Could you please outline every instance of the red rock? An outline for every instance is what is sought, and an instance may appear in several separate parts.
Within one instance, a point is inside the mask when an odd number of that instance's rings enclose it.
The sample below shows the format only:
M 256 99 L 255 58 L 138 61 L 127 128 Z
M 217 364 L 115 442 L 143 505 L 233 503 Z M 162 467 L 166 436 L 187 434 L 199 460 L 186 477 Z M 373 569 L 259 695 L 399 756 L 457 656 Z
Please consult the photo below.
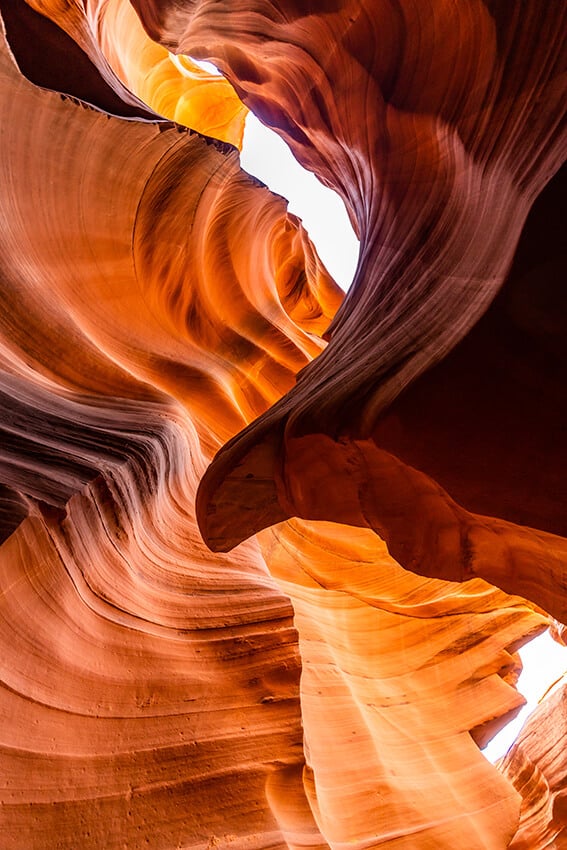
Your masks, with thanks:
M 561 846 L 564 821 L 563 691 L 549 695 L 497 771 L 478 750 L 520 708 L 518 646 L 565 613 L 564 410 L 564 303 L 554 277 L 560 263 L 555 222 L 561 193 L 555 173 L 562 158 L 560 44 L 566 14 L 552 4 L 410 2 L 258 2 L 225 6 L 203 2 L 134 2 L 153 46 L 124 2 L 1 2 L 6 35 L 0 55 L 0 393 L 0 682 L 0 827 L 5 850 L 283 848 L 403 847 L 470 850 Z M 290 143 L 301 160 L 342 193 L 361 237 L 362 257 L 354 287 L 344 300 L 286 203 L 240 171 L 237 151 L 244 114 L 227 83 L 202 78 L 189 86 L 167 57 L 166 48 L 215 61 L 243 100 Z M 200 126 L 185 130 L 184 97 L 200 99 L 205 90 L 212 109 Z

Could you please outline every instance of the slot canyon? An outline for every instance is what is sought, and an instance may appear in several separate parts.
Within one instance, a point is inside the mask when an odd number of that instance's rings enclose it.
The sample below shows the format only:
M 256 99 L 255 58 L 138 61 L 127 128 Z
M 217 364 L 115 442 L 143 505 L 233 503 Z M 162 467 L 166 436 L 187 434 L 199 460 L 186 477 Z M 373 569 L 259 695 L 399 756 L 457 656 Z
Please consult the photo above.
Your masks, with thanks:
M 565 287 L 567 4 L 555 0 L 0 0 L 0 850 L 560 850 L 567 847 L 567 675 L 541 700 L 505 756 L 492 765 L 481 750 L 521 709 L 519 648 L 547 629 L 558 644 L 567 644 L 567 300 Z M 249 110 L 286 142 L 300 163 L 341 196 L 361 246 L 352 287 L 343 294 L 287 201 L 241 169 L 239 154 Z

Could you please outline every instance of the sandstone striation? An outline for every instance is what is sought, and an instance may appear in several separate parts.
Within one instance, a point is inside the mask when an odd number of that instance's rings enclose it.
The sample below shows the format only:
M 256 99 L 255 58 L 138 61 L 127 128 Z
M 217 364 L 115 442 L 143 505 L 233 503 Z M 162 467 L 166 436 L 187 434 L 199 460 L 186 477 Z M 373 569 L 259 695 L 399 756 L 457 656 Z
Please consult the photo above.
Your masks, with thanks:
M 514 850 L 537 850 L 548 847 L 561 848 L 566 846 L 567 834 L 566 788 L 567 782 L 564 742 L 567 717 L 566 711 L 567 694 L 564 676 L 563 682 L 542 702 L 529 718 L 513 746 L 499 765 L 502 772 L 512 780 L 523 799 L 519 829 L 510 846 Z
M 373 527 L 386 541 L 398 561 L 425 574 L 458 580 L 477 574 L 510 591 L 520 590 L 563 620 L 567 617 L 564 600 L 565 536 L 565 442 L 560 435 L 565 416 L 564 297 L 553 258 L 539 273 L 508 279 L 508 297 L 496 298 L 506 279 L 530 206 L 564 159 L 563 107 L 565 11 L 550 3 L 543 16 L 538 2 L 509 14 L 498 4 L 403 3 L 395 15 L 389 2 L 321 5 L 319 17 L 294 7 L 277 13 L 268 2 L 253 4 L 236 14 L 212 13 L 208 2 L 177 4 L 136 2 L 148 29 L 178 49 L 211 58 L 231 79 L 246 103 L 285 138 L 301 160 L 344 195 L 361 236 L 361 260 L 352 290 L 326 334 L 330 345 L 314 364 L 302 372 L 294 390 L 220 454 L 204 481 L 199 512 L 205 537 L 214 548 L 225 550 L 263 526 L 294 515 Z M 337 475 L 347 495 L 340 506 L 317 503 Z M 474 389 L 468 401 L 460 401 L 470 382 Z M 376 505 L 377 492 L 387 494 L 385 505 Z M 546 369 L 548 353 L 554 355 L 553 370 Z M 523 420 L 512 440 L 505 436 Z M 243 503 L 249 522 L 241 525 Z M 233 509 L 232 488 L 239 493 Z
M 561 38 L 566 14 L 562 5 L 355 0 L 215 3 L 210 0 L 0 0 L 0 290 L 0 832 L 5 850 L 213 850 L 424 848 L 471 850 L 562 847 L 565 823 L 564 688 L 550 693 L 497 768 L 479 750 L 518 710 L 519 646 L 549 625 L 565 641 L 565 332 L 558 216 L 561 199 Z M 240 170 L 238 152 L 247 107 L 278 131 L 304 163 L 343 195 L 362 242 L 354 287 L 344 299 L 287 203 Z M 189 57 L 213 60 L 227 79 L 203 73 Z

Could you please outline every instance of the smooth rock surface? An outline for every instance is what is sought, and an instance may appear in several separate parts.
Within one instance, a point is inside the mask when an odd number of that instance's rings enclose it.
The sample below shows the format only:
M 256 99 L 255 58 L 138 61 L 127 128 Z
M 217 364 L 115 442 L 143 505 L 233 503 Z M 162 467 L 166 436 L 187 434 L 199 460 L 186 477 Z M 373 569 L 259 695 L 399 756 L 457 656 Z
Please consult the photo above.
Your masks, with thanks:
M 415 848 L 449 850 L 562 847 L 565 819 L 564 688 L 548 696 L 497 769 L 478 750 L 520 708 L 518 648 L 556 618 L 554 634 L 565 640 L 565 340 L 557 215 L 560 201 L 561 39 L 566 13 L 562 5 L 434 2 L 231 2 L 135 1 L 145 32 L 125 0 L 0 0 L 3 28 L 0 57 L 0 830 L 5 850 L 227 850 Z M 343 194 L 362 240 L 362 259 L 353 289 L 344 300 L 286 202 L 243 173 L 237 160 L 244 112 L 233 91 L 291 144 L 299 158 Z M 216 62 L 232 85 L 201 72 L 185 58 L 173 64 L 169 49 Z

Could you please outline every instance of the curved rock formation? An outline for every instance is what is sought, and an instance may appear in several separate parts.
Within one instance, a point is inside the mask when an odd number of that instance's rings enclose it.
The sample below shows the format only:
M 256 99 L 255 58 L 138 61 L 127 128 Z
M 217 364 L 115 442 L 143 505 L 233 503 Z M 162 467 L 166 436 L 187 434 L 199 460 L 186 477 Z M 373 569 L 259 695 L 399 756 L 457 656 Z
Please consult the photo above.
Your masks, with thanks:
M 513 295 L 494 301 L 509 269 L 530 205 L 564 159 L 563 111 L 565 10 L 533 3 L 511 15 L 497 4 L 402 3 L 340 3 L 309 10 L 257 2 L 235 14 L 212 11 L 209 2 L 174 4 L 136 2 L 148 30 L 180 50 L 210 58 L 227 74 L 247 104 L 286 138 L 298 157 L 344 195 L 361 235 L 361 261 L 351 292 L 327 333 L 331 343 L 286 397 L 221 453 L 203 482 L 200 513 L 204 535 L 214 549 L 225 550 L 263 526 L 294 516 L 331 519 L 375 528 L 401 563 L 426 574 L 457 580 L 479 574 L 509 591 L 520 590 L 564 620 L 567 615 L 561 593 L 565 561 L 565 484 L 559 470 L 567 462 L 560 424 L 565 421 L 565 357 L 549 376 L 540 326 L 556 318 L 547 335 L 551 349 L 562 348 L 566 330 L 557 318 L 565 297 L 550 275 L 556 266 L 543 268 L 545 295 L 535 292 L 532 282 L 507 280 Z M 322 504 L 317 495 L 339 476 L 346 495 L 339 506 Z M 522 418 L 519 434 L 509 441 L 501 437 Z M 532 330 L 527 323 L 533 310 L 540 309 L 539 326 Z M 454 404 L 470 381 L 473 397 Z M 531 368 L 526 380 L 517 377 L 526 360 Z M 518 524 L 540 530 L 535 534 L 519 531 Z M 447 524 L 458 530 L 453 536 L 442 533 Z M 384 505 L 375 503 L 378 493 L 387 494 Z
M 545 734 L 534 741 L 533 723 L 497 771 L 478 750 L 520 707 L 518 647 L 550 623 L 546 610 L 565 622 L 561 417 L 564 339 L 554 231 L 544 263 L 537 248 L 560 193 L 551 177 L 560 159 L 558 48 L 563 10 L 481 3 L 259 2 L 228 8 L 212 2 L 134 2 L 146 30 L 163 44 L 152 45 L 123 0 L 0 0 L 5 30 L 0 53 L 0 394 L 0 801 L 1 844 L 10 850 L 280 848 L 425 848 L 471 850 L 545 846 L 561 836 L 565 764 L 550 728 L 565 704 L 561 691 L 544 702 Z M 243 99 L 290 142 L 302 160 L 343 193 L 363 241 L 355 288 L 344 300 L 286 202 L 240 171 L 237 150 L 244 114 L 226 83 L 171 62 L 166 47 L 215 61 Z M 228 554 L 212 554 L 200 538 L 194 502 L 197 496 L 201 525 L 214 548 L 227 548 L 264 529 Z M 211 110 L 195 118 L 202 97 Z
M 517 801 L 488 762 L 479 759 L 479 750 L 519 707 L 509 694 L 520 670 L 509 625 L 516 631 L 521 610 L 511 600 L 478 579 L 463 585 L 423 579 L 400 568 L 368 530 L 351 530 L 348 536 L 340 525 L 291 521 L 259 536 L 270 570 L 293 601 L 302 662 L 301 706 L 307 764 L 303 779 L 307 796 L 320 830 L 331 848 L 346 846 L 427 847 L 505 848 L 517 829 Z
M 515 743 L 500 764 L 501 771 L 512 780 L 523 799 L 519 829 L 510 846 L 511 850 L 537 850 L 548 847 L 563 848 L 567 839 L 567 808 L 566 804 L 567 774 L 567 764 L 564 752 L 564 744 L 567 716 L 567 685 L 563 684 L 542 702 L 529 718 Z
M 0 551 L 2 583 L 2 842 L 5 847 L 145 847 L 206 846 L 213 837 L 238 836 L 234 846 L 284 846 L 264 793 L 265 778 L 279 764 L 302 762 L 298 687 L 299 661 L 290 605 L 269 576 L 256 544 L 245 546 L 235 558 L 212 556 L 199 540 L 193 507 L 196 485 L 208 454 L 292 384 L 294 374 L 321 345 L 302 329 L 327 324 L 324 305 L 340 298 L 285 204 L 239 171 L 236 151 L 167 125 L 122 121 L 34 87 L 20 77 L 4 46 L 0 73 L 2 193 L 2 473 L 6 539 Z M 258 236 L 258 252 L 243 251 L 240 271 L 254 262 L 256 288 L 249 298 L 236 266 L 226 269 L 222 283 L 249 308 L 225 330 L 222 300 L 200 304 L 208 276 L 216 280 L 216 266 L 199 267 L 198 256 L 229 256 L 231 229 L 219 213 L 240 222 L 244 247 Z M 175 276 L 164 277 L 161 234 L 150 226 L 166 219 L 169 194 L 172 219 L 180 218 L 177 278 L 193 276 L 202 324 L 186 324 L 193 305 L 176 303 Z M 234 201 L 212 216 L 220 197 Z

